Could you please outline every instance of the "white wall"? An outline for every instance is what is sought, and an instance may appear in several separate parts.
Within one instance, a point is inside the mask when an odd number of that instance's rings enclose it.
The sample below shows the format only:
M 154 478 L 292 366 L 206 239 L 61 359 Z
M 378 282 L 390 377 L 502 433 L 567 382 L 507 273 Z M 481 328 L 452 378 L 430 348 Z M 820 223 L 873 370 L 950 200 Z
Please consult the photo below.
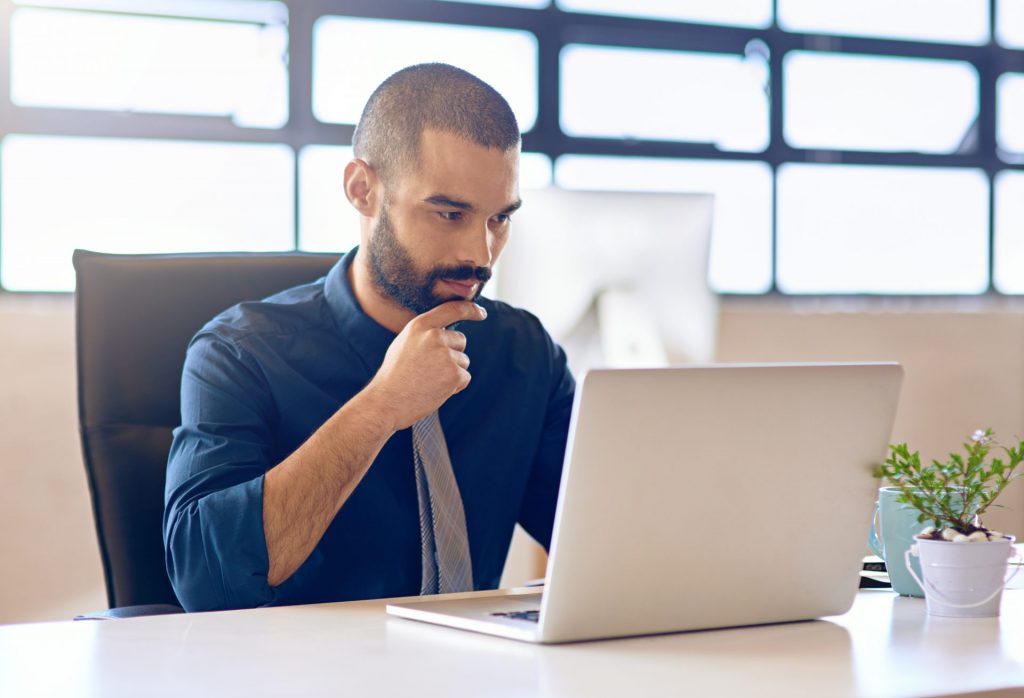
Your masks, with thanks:
M 67 296 L 21 296 L 0 294 L 0 623 L 34 620 L 66 619 L 78 612 L 105 608 L 105 595 L 85 475 L 79 451 L 75 396 L 73 301 Z
M 993 426 L 1001 437 L 1024 436 L 1024 301 L 830 301 L 761 299 L 724 302 L 721 319 L 718 358 L 723 361 L 817 360 L 901 360 L 907 371 L 894 439 L 908 441 L 926 457 L 942 456 L 978 427 Z M 66 619 L 78 612 L 105 607 L 102 578 L 85 477 L 80 458 L 76 419 L 72 300 L 66 297 L 0 295 L 0 623 Z M 1010 509 L 995 512 L 987 522 L 1006 531 L 1024 535 L 1024 484 L 1016 483 L 1005 499 Z M 523 546 L 507 572 L 506 581 L 539 576 L 539 555 Z
M 905 441 L 924 458 L 945 459 L 950 451 L 957 450 L 975 429 L 991 426 L 1004 443 L 1024 436 L 1024 299 L 868 300 L 760 299 L 727 303 L 721 317 L 718 356 L 720 361 L 765 361 L 898 360 L 904 365 L 905 375 L 893 438 L 894 442 Z M 1016 482 L 999 500 L 1008 508 L 995 510 L 985 519 L 988 526 L 1019 535 L 1024 534 L 1024 483 Z

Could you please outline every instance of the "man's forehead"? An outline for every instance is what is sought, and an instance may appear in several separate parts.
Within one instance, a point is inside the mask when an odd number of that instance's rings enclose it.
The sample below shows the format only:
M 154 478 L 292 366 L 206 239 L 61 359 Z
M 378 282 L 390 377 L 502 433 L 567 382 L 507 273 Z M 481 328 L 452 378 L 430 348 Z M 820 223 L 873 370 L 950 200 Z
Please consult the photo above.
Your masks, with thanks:
M 478 159 L 513 161 L 518 162 L 519 156 L 519 147 L 504 149 L 482 145 L 469 139 L 453 134 L 431 130 L 423 131 L 418 142 L 416 150 L 416 160 L 423 164 L 429 164 L 433 162 L 444 162 L 467 157 Z
M 484 145 L 465 134 L 443 128 L 433 127 L 427 127 L 421 130 L 416 140 L 419 150 L 432 145 L 437 145 L 450 148 L 455 147 L 465 147 L 478 148 L 503 153 L 514 151 L 518 152 L 519 148 L 518 144 L 510 148 L 506 149 Z
M 478 206 L 483 205 L 492 206 L 501 198 L 501 206 L 513 205 L 518 199 L 519 149 L 502 150 L 483 146 L 453 134 L 425 130 L 416 164 L 399 177 L 400 188 L 422 200 L 432 197 L 444 197 Z

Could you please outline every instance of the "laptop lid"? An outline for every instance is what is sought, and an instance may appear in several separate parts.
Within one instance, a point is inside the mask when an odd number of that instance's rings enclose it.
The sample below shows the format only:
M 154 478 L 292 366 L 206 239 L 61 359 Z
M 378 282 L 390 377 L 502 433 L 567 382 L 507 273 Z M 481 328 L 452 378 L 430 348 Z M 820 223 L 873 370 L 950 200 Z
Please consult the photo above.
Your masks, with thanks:
M 539 640 L 553 642 L 809 619 L 846 612 L 855 596 L 877 484 L 871 468 L 885 456 L 896 411 L 903 368 L 895 364 L 733 365 L 663 369 L 594 370 L 584 374 L 576 395 L 540 619 Z

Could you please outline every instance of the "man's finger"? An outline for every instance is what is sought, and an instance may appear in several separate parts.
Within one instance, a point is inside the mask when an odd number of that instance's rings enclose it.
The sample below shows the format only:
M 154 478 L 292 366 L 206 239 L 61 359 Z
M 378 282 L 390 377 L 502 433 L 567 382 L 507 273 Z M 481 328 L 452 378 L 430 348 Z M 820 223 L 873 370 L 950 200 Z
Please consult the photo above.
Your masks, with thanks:
M 449 301 L 436 307 L 414 319 L 414 322 L 428 328 L 442 328 L 461 321 L 483 321 L 486 317 L 486 312 L 481 306 L 469 301 Z
M 444 330 L 444 337 L 447 344 L 450 348 L 460 352 L 464 352 L 467 345 L 467 337 L 461 332 L 453 330 Z
M 459 371 L 459 381 L 457 386 L 453 393 L 456 394 L 464 390 L 470 383 L 472 376 L 467 370 L 460 368 Z
M 468 355 L 459 351 L 450 350 L 450 354 L 453 361 L 459 368 L 466 370 L 469 368 L 470 362 Z

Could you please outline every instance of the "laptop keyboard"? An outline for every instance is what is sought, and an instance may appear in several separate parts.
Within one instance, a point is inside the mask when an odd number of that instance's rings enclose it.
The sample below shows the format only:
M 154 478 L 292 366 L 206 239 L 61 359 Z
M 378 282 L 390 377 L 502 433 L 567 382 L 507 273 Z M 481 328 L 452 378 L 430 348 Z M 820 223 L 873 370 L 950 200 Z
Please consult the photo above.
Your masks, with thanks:
M 535 622 L 539 622 L 539 610 L 527 610 L 525 611 L 497 612 L 491 613 L 492 616 L 503 617 L 513 619 Z

